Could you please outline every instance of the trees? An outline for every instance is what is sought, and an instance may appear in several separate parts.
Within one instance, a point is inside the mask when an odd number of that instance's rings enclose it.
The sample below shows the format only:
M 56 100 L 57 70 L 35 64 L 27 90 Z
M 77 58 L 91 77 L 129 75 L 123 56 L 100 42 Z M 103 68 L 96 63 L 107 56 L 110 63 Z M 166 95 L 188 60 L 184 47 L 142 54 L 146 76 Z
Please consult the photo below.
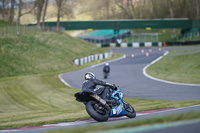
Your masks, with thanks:
M 8 15 L 9 5 L 9 1 L 7 0 L 0 0 L 0 4 L 1 2 L 0 7 L 1 10 L 0 11 L 1 11 L 2 19 L 6 21 L 8 20 Z
M 60 23 L 61 12 L 61 8 L 62 6 L 63 0 L 56 0 L 57 10 L 57 31 L 59 31 Z
M 75 2 L 77 1 L 73 0 L 54 0 L 56 1 L 57 11 L 57 31 L 59 31 L 60 25 L 60 17 L 64 17 L 65 16 L 69 19 L 73 17 L 73 7 L 75 6 Z
M 200 19 L 200 0 L 148 0 L 106 0 L 102 1 L 90 0 L 84 1 L 86 0 L 80 0 L 78 1 L 82 1 L 83 8 L 87 8 L 87 10 L 95 20 L 100 19 L 111 19 L 115 18 L 120 19 L 144 19 L 163 18 L 183 18 Z
M 22 16 L 28 14 L 28 13 L 32 13 L 32 12 L 35 8 L 36 7 L 36 3 L 34 0 L 33 3 L 31 5 L 33 6 L 27 11 L 23 13 L 22 14 L 22 9 L 24 4 L 23 0 L 17 0 L 19 1 L 15 4 L 18 6 L 18 10 L 17 23 L 20 24 L 20 20 Z
M 40 22 L 42 14 L 42 12 L 45 0 L 36 0 L 37 10 L 37 14 L 36 12 L 37 16 L 36 14 L 37 20 L 37 28 L 40 28 Z
M 115 4 L 120 8 L 123 15 L 123 16 L 127 16 L 129 19 L 133 19 L 135 15 L 135 8 L 133 2 L 133 0 L 127 0 L 126 2 L 123 0 L 115 0 Z
M 15 2 L 15 0 L 11 0 L 10 14 L 10 16 L 9 20 L 12 24 L 13 23 L 14 17 L 14 8 L 16 0 Z
M 196 9 L 196 19 L 200 19 L 200 15 L 199 17 L 200 14 L 199 9 L 200 4 L 199 0 L 197 0 L 195 1 Z
M 29 13 L 34 13 L 36 17 L 37 23 L 37 27 L 40 28 L 41 18 L 43 28 L 45 23 L 44 23 L 48 6 L 48 1 L 53 6 L 57 7 L 57 14 L 54 12 L 47 15 L 51 17 L 57 17 L 57 30 L 60 26 L 60 18 L 66 18 L 69 20 L 74 17 L 74 12 L 89 14 L 94 20 L 111 19 L 143 19 L 166 18 L 181 18 L 200 19 L 200 0 L 98 0 L 100 1 L 94 0 L 0 0 L 0 12 L 3 20 L 9 21 L 13 22 L 16 10 L 18 11 L 17 16 L 17 22 L 20 23 L 20 17 Z M 27 4 L 32 6 L 26 7 Z
M 45 27 L 45 20 L 47 8 L 48 4 L 48 0 L 45 0 L 44 10 L 43 14 L 42 25 L 43 30 Z
M 167 0 L 168 4 L 169 11 L 170 13 L 170 17 L 173 18 L 174 18 L 173 3 L 172 0 Z

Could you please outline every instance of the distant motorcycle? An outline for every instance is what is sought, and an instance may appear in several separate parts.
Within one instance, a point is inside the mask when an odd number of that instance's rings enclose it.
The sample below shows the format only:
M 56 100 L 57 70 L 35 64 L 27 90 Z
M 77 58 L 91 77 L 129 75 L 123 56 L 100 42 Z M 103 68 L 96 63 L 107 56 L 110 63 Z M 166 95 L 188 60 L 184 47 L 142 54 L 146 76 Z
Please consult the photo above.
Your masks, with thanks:
M 104 79 L 107 79 L 108 75 L 109 75 L 110 69 L 109 63 L 106 63 L 104 67 L 103 66 L 103 71 Z
M 115 117 L 126 116 L 130 118 L 134 118 L 136 117 L 136 113 L 133 107 L 125 101 L 123 99 L 123 94 L 118 87 L 114 90 L 112 90 L 112 92 L 110 94 L 110 98 L 112 102 L 113 103 L 108 103 L 103 99 L 102 99 L 101 95 L 94 94 L 94 92 L 88 91 L 79 92 L 75 94 L 76 100 L 85 104 L 86 108 L 86 110 L 91 117 L 97 121 L 101 122 L 106 121 L 107 121 L 109 117 Z

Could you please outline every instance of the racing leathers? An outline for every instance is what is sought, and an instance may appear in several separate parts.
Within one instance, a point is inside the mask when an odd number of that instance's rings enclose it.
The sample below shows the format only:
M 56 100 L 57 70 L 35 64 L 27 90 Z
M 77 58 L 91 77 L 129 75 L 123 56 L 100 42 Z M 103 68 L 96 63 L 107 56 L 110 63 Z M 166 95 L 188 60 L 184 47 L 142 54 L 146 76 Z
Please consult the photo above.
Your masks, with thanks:
M 111 90 L 109 89 L 115 89 L 116 87 L 116 86 L 109 83 L 107 83 L 103 81 L 96 79 L 91 79 L 89 80 L 85 80 L 82 85 L 82 91 L 86 91 L 89 92 L 87 91 L 93 92 L 98 95 L 102 94 L 102 98 L 107 101 L 109 101 L 109 95 Z M 105 86 L 98 89 L 96 89 L 97 84 L 98 85 L 103 86 Z

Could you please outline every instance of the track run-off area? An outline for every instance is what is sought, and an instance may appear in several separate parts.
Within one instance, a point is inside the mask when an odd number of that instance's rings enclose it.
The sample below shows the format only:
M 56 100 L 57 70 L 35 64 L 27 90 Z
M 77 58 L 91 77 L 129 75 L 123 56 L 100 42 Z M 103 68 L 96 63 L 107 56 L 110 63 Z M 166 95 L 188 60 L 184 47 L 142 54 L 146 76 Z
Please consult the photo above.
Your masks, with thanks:
M 111 67 L 111 71 L 108 79 L 103 79 L 103 75 L 102 70 L 104 63 L 98 64 L 85 69 L 80 70 L 67 73 L 60 74 L 59 77 L 63 83 L 64 82 L 67 85 L 74 88 L 81 88 L 82 83 L 84 80 L 84 74 L 87 72 L 93 72 L 98 79 L 117 85 L 123 92 L 125 97 L 134 98 L 140 98 L 156 100 L 182 101 L 195 100 L 200 100 L 200 85 L 187 84 L 170 82 L 162 80 L 149 76 L 146 72 L 146 68 L 160 59 L 167 55 L 167 51 L 172 50 L 200 49 L 200 47 L 162 47 L 161 49 L 157 47 L 151 48 L 111 48 L 109 49 L 115 53 L 120 53 L 124 55 L 124 56 L 118 59 L 112 61 L 108 61 Z M 126 117 L 122 117 L 114 119 L 112 118 L 103 124 L 123 123 L 122 122 L 142 120 L 143 119 L 159 117 L 168 115 L 181 113 L 193 111 L 200 111 L 200 105 L 195 106 L 188 107 L 182 108 L 171 108 L 160 110 L 145 111 L 143 112 L 137 112 L 137 117 L 133 119 L 127 119 Z M 49 130 L 54 130 L 64 128 L 68 128 L 81 126 L 85 126 L 93 124 L 102 124 L 97 122 L 92 119 L 86 120 L 80 121 L 45 125 L 38 127 L 28 127 L 17 129 L 4 130 L 0 130 L 0 133 L 9 132 L 26 132 L 30 133 L 41 132 Z M 148 55 L 146 54 L 148 51 Z

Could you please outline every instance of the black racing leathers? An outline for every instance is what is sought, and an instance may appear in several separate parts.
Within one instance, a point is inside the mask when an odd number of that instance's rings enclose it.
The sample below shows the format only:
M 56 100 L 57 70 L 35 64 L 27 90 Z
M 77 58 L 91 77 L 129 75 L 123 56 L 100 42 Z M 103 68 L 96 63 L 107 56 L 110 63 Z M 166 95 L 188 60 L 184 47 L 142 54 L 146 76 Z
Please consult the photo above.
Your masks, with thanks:
M 108 87 L 113 89 L 113 85 L 102 81 L 97 79 L 91 79 L 89 80 L 85 80 L 82 85 L 82 91 L 86 91 L 95 92 L 93 93 L 98 92 L 99 92 L 100 89 L 100 91 L 101 91 L 103 92 L 102 97 L 103 95 L 103 99 L 105 99 L 107 94 L 108 94 L 109 91 L 107 87 L 105 86 L 110 86 Z M 94 88 L 95 90 L 97 85 L 104 86 L 106 87 L 102 88 L 99 88 L 99 90 L 97 90 L 99 91 L 94 91 Z

